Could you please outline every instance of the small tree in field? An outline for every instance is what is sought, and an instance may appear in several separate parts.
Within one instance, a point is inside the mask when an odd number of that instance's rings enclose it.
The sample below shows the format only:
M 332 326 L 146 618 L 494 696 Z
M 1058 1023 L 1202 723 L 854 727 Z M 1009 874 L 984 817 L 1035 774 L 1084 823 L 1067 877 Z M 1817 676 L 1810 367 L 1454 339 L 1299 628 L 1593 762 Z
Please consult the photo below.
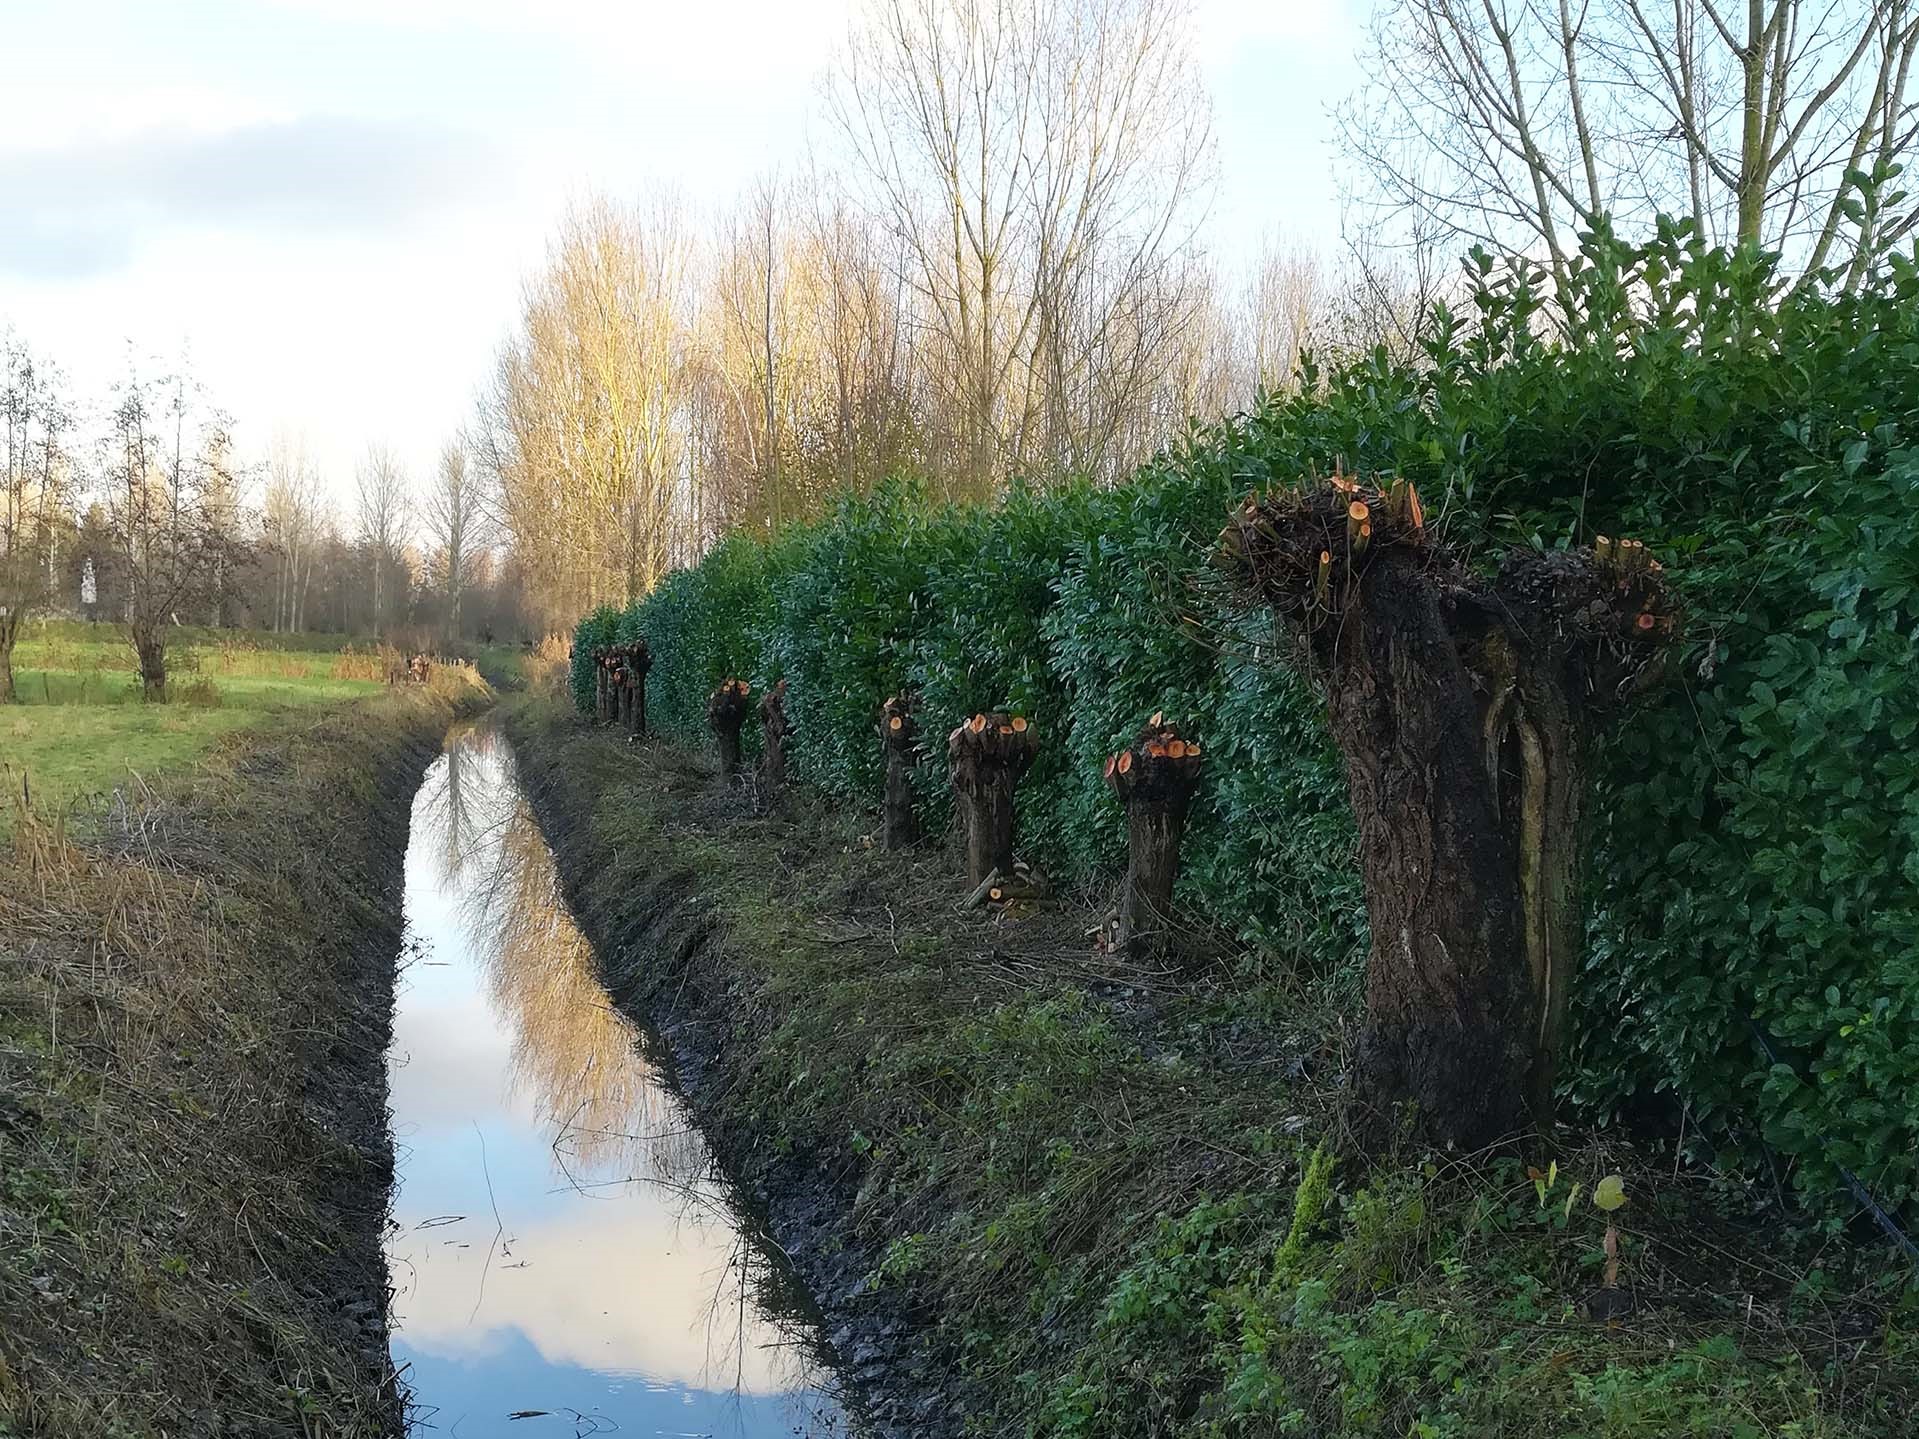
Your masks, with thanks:
M 25 619 L 51 601 L 59 575 L 57 538 L 66 522 L 70 469 L 63 439 L 72 424 L 54 377 L 21 346 L 9 341 L 0 353 L 0 518 L 0 704 L 15 699 L 12 652 Z
M 1247 596 L 1271 606 L 1297 634 L 1306 665 L 1327 688 L 1334 737 L 1343 754 L 1360 843 L 1372 940 L 1357 1081 L 1361 1095 L 1382 1109 L 1414 1101 L 1423 1133 L 1439 1142 L 1474 1149 L 1550 1116 L 1569 988 L 1583 949 L 1582 872 L 1590 742 L 1604 723 L 1657 673 L 1676 624 L 1672 598 L 1643 545 L 1599 539 L 1592 550 L 1510 552 L 1490 581 L 1477 575 L 1431 537 L 1415 491 L 1401 480 L 1383 491 L 1340 478 L 1248 501 L 1222 535 L 1220 561 Z
M 197 405 L 196 388 L 184 377 L 171 378 L 157 393 L 134 377 L 126 384 L 115 407 L 102 468 L 109 524 L 125 585 L 128 623 L 145 700 L 165 699 L 168 637 L 180 610 L 216 597 L 224 580 L 237 569 L 237 543 L 221 514 L 221 498 L 232 491 L 230 443 L 225 416 Z

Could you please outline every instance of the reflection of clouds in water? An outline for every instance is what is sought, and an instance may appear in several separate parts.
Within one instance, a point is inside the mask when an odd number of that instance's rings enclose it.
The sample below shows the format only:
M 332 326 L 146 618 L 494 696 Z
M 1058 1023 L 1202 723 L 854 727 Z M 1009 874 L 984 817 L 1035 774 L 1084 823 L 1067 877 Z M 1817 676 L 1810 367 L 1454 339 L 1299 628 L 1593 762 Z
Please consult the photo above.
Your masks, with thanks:
M 468 1250 L 441 1249 L 425 1260 L 436 1271 L 405 1298 L 403 1332 L 410 1348 L 450 1358 L 471 1359 L 499 1352 L 516 1329 L 550 1362 L 706 1389 L 723 1388 L 761 1396 L 800 1387 L 806 1379 L 804 1358 L 782 1344 L 781 1331 L 745 1307 L 731 1237 L 714 1226 L 699 1231 L 641 1195 L 634 1202 L 576 1207 L 565 1216 L 509 1233 L 512 1270 L 496 1255 L 477 1316 L 472 1308 L 485 1253 L 480 1233 L 491 1228 L 490 1218 L 456 1226 L 475 1242 Z M 396 1254 L 413 1244 L 428 1250 L 455 1226 L 422 1231 L 396 1244 Z
M 406 1149 L 393 1254 L 396 1326 L 407 1348 L 460 1363 L 497 1356 L 523 1336 L 546 1363 L 752 1397 L 803 1389 L 814 1379 L 805 1358 L 747 1295 L 763 1257 L 746 1244 L 712 1177 L 708 1151 L 639 1049 L 637 1031 L 614 1008 L 598 980 L 590 947 L 565 906 L 550 853 L 516 782 L 511 752 L 491 727 L 455 730 L 417 799 L 408 861 L 408 921 L 424 952 L 406 972 L 395 1028 L 392 1098 L 397 1133 Z M 509 1252 L 490 1254 L 497 1202 Z M 457 1212 L 459 1222 L 419 1230 L 421 1222 Z M 478 1135 L 483 1129 L 490 1162 L 482 1172 Z

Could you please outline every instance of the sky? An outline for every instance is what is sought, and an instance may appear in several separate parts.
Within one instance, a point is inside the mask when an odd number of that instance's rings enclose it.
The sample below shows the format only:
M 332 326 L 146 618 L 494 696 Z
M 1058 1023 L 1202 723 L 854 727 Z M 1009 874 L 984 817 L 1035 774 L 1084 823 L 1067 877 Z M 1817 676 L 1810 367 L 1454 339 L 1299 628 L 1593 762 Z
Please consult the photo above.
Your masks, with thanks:
M 387 444 L 419 476 L 461 423 L 514 319 L 520 286 L 569 200 L 597 191 L 625 197 L 669 187 L 697 214 L 722 210 L 768 170 L 791 169 L 826 139 L 818 90 L 860 0 L 8 0 L 8 82 L 0 88 L 0 323 L 65 369 L 77 399 L 97 406 L 133 360 L 158 373 L 183 357 L 232 420 L 242 459 L 263 457 L 276 432 L 301 435 L 342 503 L 355 459 L 371 443 Z M 1337 234 L 1331 111 L 1358 83 L 1353 60 L 1366 0 L 1195 0 L 1195 47 L 1214 102 L 1220 179 L 1201 239 L 1228 267 L 1245 263 L 1268 232 L 1330 247 Z

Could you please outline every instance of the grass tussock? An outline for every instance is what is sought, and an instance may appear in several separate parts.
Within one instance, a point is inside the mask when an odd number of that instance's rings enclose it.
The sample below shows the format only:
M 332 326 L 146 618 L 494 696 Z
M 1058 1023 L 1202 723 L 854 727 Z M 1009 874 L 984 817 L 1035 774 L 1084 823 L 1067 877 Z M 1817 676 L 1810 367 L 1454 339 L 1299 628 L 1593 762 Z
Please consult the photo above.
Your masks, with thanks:
M 1143 969 L 1090 948 L 1103 895 L 1081 895 L 1017 916 L 957 914 L 960 862 L 950 851 L 893 856 L 876 848 L 878 819 L 795 796 L 783 816 L 760 818 L 718 788 L 710 764 L 663 745 L 633 746 L 530 702 L 511 713 L 523 768 L 617 997 L 650 1012 L 676 1041 L 704 1121 L 734 1170 L 767 1195 L 824 1184 L 831 1220 L 780 1236 L 807 1246 L 833 1322 L 865 1312 L 910 1317 L 927 1347 L 899 1362 L 925 1376 L 958 1374 L 971 1433 L 1076 1436 L 1609 1436 L 1896 1436 L 1917 1432 L 1919 1308 L 1907 1269 L 1885 1248 L 1818 1240 L 1711 1172 L 1615 1134 L 1564 1133 L 1524 1154 L 1360 1156 L 1340 1118 L 1353 978 L 1196 936 L 1184 968 Z M 1608 1214 L 1592 1198 L 1608 1175 L 1624 1180 L 1625 1206 Z M 1606 1285 L 1608 1225 L 1619 1271 Z
M 444 695 L 412 691 L 303 715 L 267 732 L 222 742 L 195 774 L 123 790 L 78 833 L 64 818 L 16 812 L 0 885 L 0 1435 L 366 1435 L 394 1432 L 400 1404 L 386 1367 L 380 1233 L 392 1160 L 385 1132 L 383 1056 L 399 927 L 398 885 L 412 788 L 454 710 Z

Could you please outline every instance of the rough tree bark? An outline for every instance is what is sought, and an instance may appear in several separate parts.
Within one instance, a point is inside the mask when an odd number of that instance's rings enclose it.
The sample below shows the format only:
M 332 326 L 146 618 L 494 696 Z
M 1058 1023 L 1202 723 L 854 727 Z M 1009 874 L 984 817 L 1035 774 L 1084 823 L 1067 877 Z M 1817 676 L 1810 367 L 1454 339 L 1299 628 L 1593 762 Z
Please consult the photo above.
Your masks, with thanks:
M 629 736 L 642 739 L 647 733 L 645 692 L 647 676 L 652 663 L 649 646 L 644 638 L 632 642 L 625 647 L 627 698 L 626 719 Z
M 915 741 L 918 731 L 911 714 L 910 698 L 903 694 L 888 699 L 882 707 L 879 731 L 886 760 L 884 803 L 884 845 L 887 850 L 895 852 L 918 844 L 920 832 L 913 801 L 910 772 L 919 759 Z
M 763 753 L 761 765 L 762 791 L 761 798 L 763 806 L 769 809 L 778 804 L 786 784 L 786 744 L 790 729 L 783 703 L 788 682 L 782 678 L 763 697 L 760 708 L 763 739 Z
M 729 679 L 722 682 L 709 698 L 708 711 L 709 724 L 715 733 L 722 781 L 730 785 L 738 777 L 741 767 L 741 753 L 740 732 L 747 716 L 750 686 L 745 680 Z
M 1359 833 L 1372 939 L 1357 1080 L 1360 1095 L 1383 1111 L 1413 1100 L 1422 1132 L 1435 1141 L 1474 1149 L 1533 1123 L 1548 1126 L 1570 980 L 1578 965 L 1584 926 L 1580 892 L 1588 745 L 1599 724 L 1657 675 L 1677 622 L 1672 599 L 1642 544 L 1599 540 L 1593 550 L 1511 554 L 1491 581 L 1478 577 L 1429 536 L 1415 491 L 1401 480 L 1383 491 L 1340 478 L 1246 502 L 1222 536 L 1220 562 L 1246 595 L 1273 606 L 1299 635 L 1309 668 L 1325 683 Z
M 1127 813 L 1129 850 L 1128 866 L 1107 931 L 1108 948 L 1139 956 L 1164 952 L 1169 934 L 1173 892 L 1178 872 L 1178 848 L 1203 761 L 1200 745 L 1181 736 L 1156 712 L 1127 748 L 1108 758 L 1103 774 Z
M 977 887 L 995 870 L 1008 877 L 1014 873 L 1015 790 L 1038 752 L 1037 730 L 1023 717 L 1004 713 L 978 714 L 952 731 L 949 740 L 952 782 L 966 827 L 969 881 Z
M 132 628 L 132 640 L 136 653 L 138 671 L 142 686 L 143 700 L 147 702 L 164 701 L 167 681 L 166 646 L 161 633 L 157 628 L 136 623 Z

